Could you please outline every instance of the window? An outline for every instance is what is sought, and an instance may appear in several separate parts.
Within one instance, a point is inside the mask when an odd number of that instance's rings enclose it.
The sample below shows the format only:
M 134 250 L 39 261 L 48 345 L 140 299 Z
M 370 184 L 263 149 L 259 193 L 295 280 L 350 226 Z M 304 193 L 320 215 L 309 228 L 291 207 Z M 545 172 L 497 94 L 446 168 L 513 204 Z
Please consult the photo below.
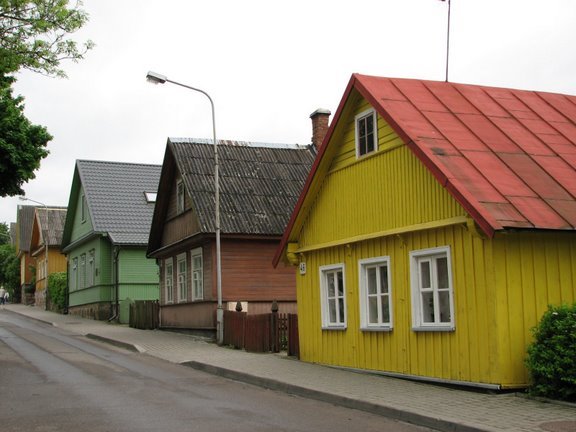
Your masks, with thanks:
M 157 193 L 155 192 L 144 192 L 145 198 L 147 203 L 155 203 L 157 199 Z
M 181 302 L 186 301 L 187 297 L 187 270 L 186 253 L 177 256 L 177 281 L 178 297 L 178 301 Z
M 177 213 L 179 214 L 184 212 L 185 206 L 185 201 L 184 186 L 182 181 L 181 180 L 177 182 Z
M 356 152 L 357 158 L 375 151 L 377 148 L 377 120 L 375 110 L 369 110 L 357 115 L 355 119 L 356 127 Z
M 450 252 L 449 246 L 410 252 L 410 258 L 412 297 L 413 326 L 415 330 L 454 330 L 453 295 Z
M 392 329 L 391 287 L 389 267 L 389 257 L 380 257 L 378 258 L 367 259 L 359 261 L 360 289 L 360 308 L 361 328 L 367 330 Z
M 342 329 L 346 328 L 346 314 L 345 295 L 344 272 L 344 264 L 338 264 L 336 265 L 324 266 L 320 267 L 321 300 L 322 302 L 322 324 L 323 328 L 332 329 Z
M 202 249 L 198 248 L 191 251 L 191 256 L 193 293 L 193 300 L 203 300 L 203 266 Z
M 84 194 L 82 194 L 81 197 L 81 221 L 83 224 L 86 220 L 87 210 L 86 202 L 86 199 Z
M 82 254 L 80 257 L 80 273 L 79 275 L 80 279 L 79 284 L 79 288 L 82 289 L 86 287 L 86 254 Z
M 165 270 L 164 275 L 166 295 L 165 300 L 166 303 L 173 303 L 174 301 L 173 273 L 173 261 L 172 257 L 165 261 Z
M 69 281 L 70 286 L 70 290 L 72 291 L 77 289 L 77 278 L 78 262 L 78 258 L 76 257 L 72 259 L 72 263 L 70 271 L 70 283 Z
M 87 286 L 94 286 L 95 284 L 95 250 L 93 249 L 89 251 L 88 258 L 88 264 L 87 275 L 88 279 L 87 282 Z

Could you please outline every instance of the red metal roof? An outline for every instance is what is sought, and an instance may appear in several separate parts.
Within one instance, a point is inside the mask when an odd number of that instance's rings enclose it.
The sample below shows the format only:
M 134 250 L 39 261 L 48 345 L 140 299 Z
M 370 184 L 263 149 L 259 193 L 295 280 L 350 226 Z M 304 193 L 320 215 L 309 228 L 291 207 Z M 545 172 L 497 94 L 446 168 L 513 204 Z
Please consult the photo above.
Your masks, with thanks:
M 477 221 L 489 236 L 495 231 L 506 228 L 576 229 L 576 96 L 452 83 L 405 79 L 393 79 L 355 74 L 352 78 L 352 86 L 371 102 L 382 117 L 386 119 L 405 140 L 415 153 Z
M 393 128 L 438 180 L 470 214 L 485 233 L 491 237 L 495 231 L 511 228 L 576 230 L 576 96 L 443 82 L 408 79 L 397 79 L 353 74 L 340 103 L 287 228 L 274 262 L 278 262 L 280 255 L 285 248 L 332 134 L 352 89 L 358 91 Z

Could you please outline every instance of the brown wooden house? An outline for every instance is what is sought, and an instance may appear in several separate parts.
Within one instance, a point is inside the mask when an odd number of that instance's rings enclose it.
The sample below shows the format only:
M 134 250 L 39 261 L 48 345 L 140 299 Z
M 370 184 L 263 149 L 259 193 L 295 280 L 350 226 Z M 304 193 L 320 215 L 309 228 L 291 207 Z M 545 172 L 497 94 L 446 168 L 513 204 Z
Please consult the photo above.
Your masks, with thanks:
M 272 259 L 292 210 L 315 157 L 314 146 L 278 145 L 232 141 L 219 141 L 222 297 L 224 309 L 234 309 L 237 302 L 242 302 L 243 310 L 249 314 L 269 312 L 271 304 L 276 299 L 280 312 L 294 313 L 296 309 L 295 270 L 289 265 L 273 268 Z M 148 246 L 148 256 L 156 258 L 160 269 L 160 287 L 161 327 L 200 330 L 212 332 L 216 329 L 216 310 L 217 306 L 214 177 L 214 147 L 211 140 L 169 138 L 166 148 Z

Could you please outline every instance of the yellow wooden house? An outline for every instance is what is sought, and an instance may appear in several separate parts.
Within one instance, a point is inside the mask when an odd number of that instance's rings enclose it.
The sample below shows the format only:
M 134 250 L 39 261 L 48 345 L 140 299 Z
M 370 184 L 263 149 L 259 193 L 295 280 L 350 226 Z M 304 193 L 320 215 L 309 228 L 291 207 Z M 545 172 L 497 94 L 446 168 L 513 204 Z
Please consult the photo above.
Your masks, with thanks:
M 529 381 L 524 361 L 532 330 L 549 305 L 576 302 L 576 96 L 417 80 L 383 78 L 354 74 L 346 89 L 274 259 L 276 263 L 284 259 L 297 266 L 297 292 L 301 360 L 350 368 L 371 370 L 390 375 L 499 389 L 525 387 Z
M 50 298 L 47 293 L 48 277 L 51 273 L 66 272 L 67 268 L 67 264 L 66 257 L 60 251 L 64 224 L 67 212 L 67 207 L 36 207 L 30 235 L 30 252 L 35 261 L 35 279 L 36 283 L 35 298 L 35 305 L 42 308 L 50 309 Z

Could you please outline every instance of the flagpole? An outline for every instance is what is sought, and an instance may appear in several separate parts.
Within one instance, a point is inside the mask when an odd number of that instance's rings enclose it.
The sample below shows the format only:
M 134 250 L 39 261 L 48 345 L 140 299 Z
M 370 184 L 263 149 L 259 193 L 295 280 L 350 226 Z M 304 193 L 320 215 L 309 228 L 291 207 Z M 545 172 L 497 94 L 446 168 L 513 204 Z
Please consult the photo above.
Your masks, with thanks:
M 450 37 L 450 26 L 451 4 L 451 0 L 441 0 L 443 1 L 447 1 L 448 5 L 447 27 L 447 32 L 446 59 L 446 66 L 445 77 L 445 81 L 448 82 L 449 74 L 449 59 Z

